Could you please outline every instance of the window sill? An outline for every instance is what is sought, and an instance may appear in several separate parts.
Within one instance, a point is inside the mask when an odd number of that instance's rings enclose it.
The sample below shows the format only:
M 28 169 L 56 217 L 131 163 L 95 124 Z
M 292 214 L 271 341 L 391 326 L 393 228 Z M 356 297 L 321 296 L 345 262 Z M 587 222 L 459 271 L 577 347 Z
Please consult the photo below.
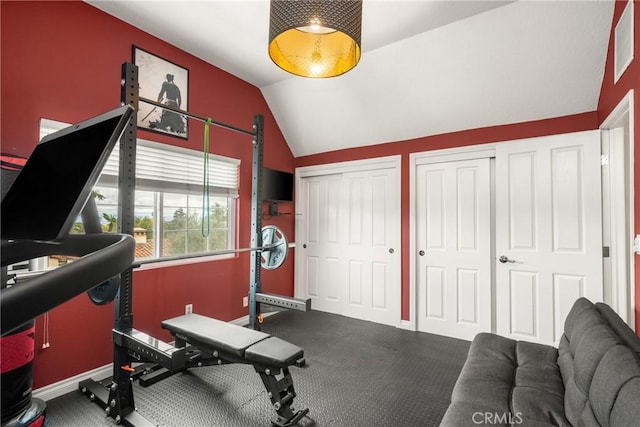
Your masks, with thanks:
M 134 271 L 142 271 L 160 268 L 180 266 L 229 259 L 236 257 L 236 254 L 225 254 L 223 255 L 216 255 L 192 257 L 187 257 L 178 259 L 166 260 L 164 261 L 160 259 L 145 263 L 134 269 Z M 146 260 L 134 260 L 134 265 L 138 262 L 143 262 Z

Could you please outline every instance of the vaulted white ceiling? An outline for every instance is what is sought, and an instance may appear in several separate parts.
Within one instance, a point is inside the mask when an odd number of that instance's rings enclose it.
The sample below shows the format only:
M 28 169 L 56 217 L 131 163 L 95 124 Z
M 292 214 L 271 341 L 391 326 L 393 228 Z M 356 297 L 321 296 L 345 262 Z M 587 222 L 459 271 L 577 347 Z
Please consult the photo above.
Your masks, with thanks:
M 242 1 L 196 1 L 86 0 L 92 5 L 220 68 L 260 88 L 295 156 L 396 141 L 468 129 L 542 119 L 593 111 L 597 108 L 613 12 L 613 0 L 553 1 L 529 0 L 512 2 L 498 1 L 399 1 L 363 0 L 362 59 L 352 72 L 330 79 L 307 79 L 291 75 L 277 68 L 267 54 L 269 10 L 268 0 Z

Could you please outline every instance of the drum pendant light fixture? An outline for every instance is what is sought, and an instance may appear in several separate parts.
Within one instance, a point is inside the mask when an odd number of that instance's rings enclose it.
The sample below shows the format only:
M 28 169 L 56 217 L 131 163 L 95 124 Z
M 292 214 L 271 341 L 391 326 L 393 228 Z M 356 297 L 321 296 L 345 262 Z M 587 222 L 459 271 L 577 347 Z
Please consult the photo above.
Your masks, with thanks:
M 338 76 L 347 72 L 358 64 L 361 54 L 361 45 L 362 0 L 271 0 L 270 7 L 269 55 L 276 65 L 286 71 L 302 77 L 321 78 Z

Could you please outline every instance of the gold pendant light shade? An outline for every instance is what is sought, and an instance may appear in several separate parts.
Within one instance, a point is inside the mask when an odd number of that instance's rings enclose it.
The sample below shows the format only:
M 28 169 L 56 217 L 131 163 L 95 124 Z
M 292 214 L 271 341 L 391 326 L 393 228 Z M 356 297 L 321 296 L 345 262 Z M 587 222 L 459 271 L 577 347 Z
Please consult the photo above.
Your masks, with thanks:
M 332 77 L 344 74 L 356 66 L 360 59 L 361 53 L 360 45 L 361 39 L 362 0 L 327 0 L 323 1 L 307 0 L 271 0 L 270 13 L 269 54 L 274 63 L 284 70 L 298 76 L 320 78 Z

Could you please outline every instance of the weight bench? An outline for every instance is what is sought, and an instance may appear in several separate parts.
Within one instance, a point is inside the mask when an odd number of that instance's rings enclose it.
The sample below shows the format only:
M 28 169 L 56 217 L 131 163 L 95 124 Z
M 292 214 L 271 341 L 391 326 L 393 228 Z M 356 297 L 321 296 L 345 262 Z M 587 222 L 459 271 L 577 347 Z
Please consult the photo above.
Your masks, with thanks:
M 283 427 L 295 425 L 308 413 L 308 409 L 293 412 L 292 404 L 296 394 L 288 367 L 302 359 L 304 352 L 302 348 L 262 332 L 192 313 L 163 321 L 161 326 L 175 337 L 175 346 L 179 348 L 189 345 L 200 351 L 188 357 L 197 363 L 192 366 L 202 366 L 200 352 L 205 353 L 212 364 L 242 363 L 252 365 L 262 380 L 272 404 L 278 415 L 271 421 L 275 425 Z

